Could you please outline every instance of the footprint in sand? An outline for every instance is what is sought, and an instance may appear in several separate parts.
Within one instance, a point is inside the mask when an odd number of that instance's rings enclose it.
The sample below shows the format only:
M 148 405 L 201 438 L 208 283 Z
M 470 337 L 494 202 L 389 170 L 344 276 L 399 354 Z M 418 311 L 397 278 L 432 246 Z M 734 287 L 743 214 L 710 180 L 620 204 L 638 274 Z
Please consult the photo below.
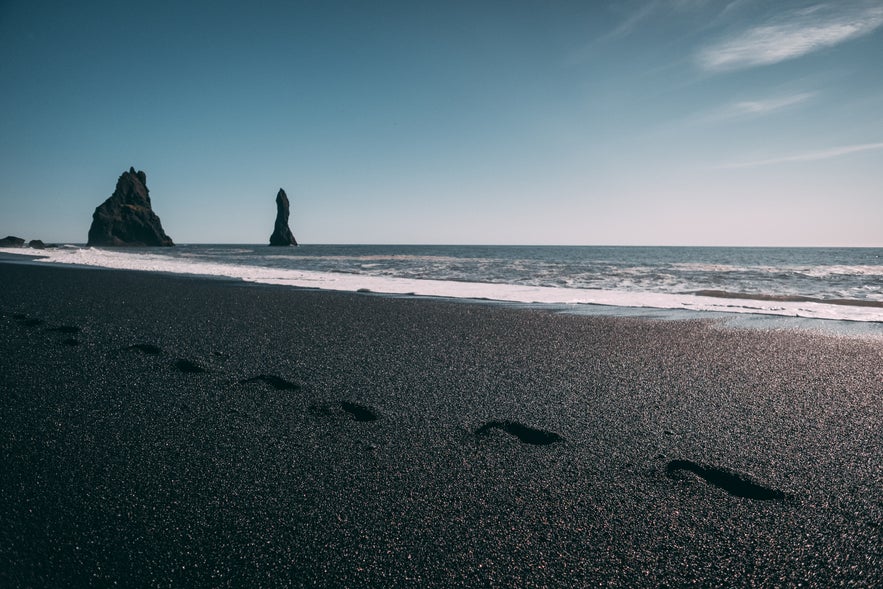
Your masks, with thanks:
M 256 382 L 262 382 L 269 385 L 278 390 L 282 390 L 295 391 L 301 389 L 300 385 L 297 384 L 274 375 L 267 374 L 263 374 L 241 381 L 241 384 L 246 384 Z
M 378 414 L 372 408 L 359 404 L 347 401 L 341 401 L 340 406 L 343 410 L 352 416 L 353 420 L 361 422 L 369 422 L 378 420 Z
M 36 327 L 45 324 L 44 320 L 36 318 L 28 318 L 26 315 L 18 314 L 13 317 L 22 323 L 22 325 L 29 327 Z
M 722 489 L 733 496 L 758 500 L 783 500 L 792 497 L 781 491 L 766 487 L 755 482 L 747 475 L 712 466 L 704 465 L 688 460 L 671 460 L 666 467 L 666 475 L 673 479 L 682 479 L 684 471 L 693 473 L 712 485 Z
M 314 415 L 325 418 L 340 418 L 344 416 L 354 421 L 365 422 L 370 422 L 377 421 L 380 417 L 379 413 L 373 408 L 368 406 L 348 401 L 342 401 L 333 404 L 315 405 L 311 405 L 310 410 Z
M 174 364 L 175 367 L 182 372 L 189 373 L 204 373 L 208 371 L 201 366 L 190 360 L 186 359 L 177 359 Z
M 502 421 L 494 420 L 486 423 L 480 427 L 475 432 L 476 435 L 482 435 L 493 429 L 497 429 L 505 432 L 519 439 L 521 442 L 533 445 L 549 445 L 555 443 L 563 442 L 564 438 L 556 433 L 533 428 L 517 422 L 511 421 Z
M 66 335 L 72 335 L 80 333 L 82 330 L 79 326 L 65 325 L 48 328 L 47 331 Z M 62 340 L 61 344 L 68 346 L 77 346 L 81 343 L 76 338 L 70 337 Z
M 65 325 L 61 325 L 63 326 L 53 327 L 48 329 L 48 331 L 64 334 L 70 334 L 70 335 L 79 333 L 81 330 L 81 328 L 77 326 Z
M 122 349 L 128 351 L 137 351 L 145 354 L 152 355 L 157 355 L 161 354 L 162 350 L 158 346 L 150 344 L 139 344 L 141 343 L 131 345 Z

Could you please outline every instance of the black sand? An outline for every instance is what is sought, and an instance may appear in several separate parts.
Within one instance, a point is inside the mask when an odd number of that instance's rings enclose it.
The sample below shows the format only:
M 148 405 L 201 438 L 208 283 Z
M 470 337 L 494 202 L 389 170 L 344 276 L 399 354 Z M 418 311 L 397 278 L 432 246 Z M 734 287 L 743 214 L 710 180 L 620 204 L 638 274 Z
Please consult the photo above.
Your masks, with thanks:
M 531 587 L 538 586 L 870 587 L 883 585 L 883 349 L 879 342 L 792 333 L 726 330 L 705 323 L 566 316 L 500 306 L 307 291 L 137 273 L 0 264 L 0 587 L 123 586 L 430 586 Z

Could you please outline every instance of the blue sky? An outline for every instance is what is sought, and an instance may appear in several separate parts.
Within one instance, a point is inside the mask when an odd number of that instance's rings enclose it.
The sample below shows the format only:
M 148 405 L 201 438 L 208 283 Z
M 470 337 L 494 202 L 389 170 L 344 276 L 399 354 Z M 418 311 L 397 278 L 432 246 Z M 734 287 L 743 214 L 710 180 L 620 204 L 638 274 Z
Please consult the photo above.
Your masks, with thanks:
M 306 1 L 278 2 L 55 2 L 6 0 L 0 8 L 0 233 L 47 241 L 85 242 L 93 209 L 112 193 L 118 174 L 132 166 L 146 171 L 154 208 L 177 243 L 264 243 L 273 229 L 276 190 L 283 186 L 292 202 L 292 229 L 301 243 L 448 243 L 693 245 L 883 246 L 883 0 L 812 2 L 742 0 L 371 2 Z

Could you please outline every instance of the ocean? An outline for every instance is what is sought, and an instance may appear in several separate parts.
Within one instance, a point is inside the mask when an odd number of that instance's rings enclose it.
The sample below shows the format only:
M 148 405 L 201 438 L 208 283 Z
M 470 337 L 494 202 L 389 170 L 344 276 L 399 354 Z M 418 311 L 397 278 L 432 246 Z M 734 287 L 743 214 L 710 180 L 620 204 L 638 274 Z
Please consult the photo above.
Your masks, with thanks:
M 883 248 L 612 247 L 572 246 L 312 245 L 278 249 L 263 245 L 198 245 L 143 249 L 103 249 L 72 245 L 26 253 L 40 255 L 38 263 L 55 263 L 221 277 L 268 284 L 395 295 L 443 297 L 550 307 L 564 312 L 634 314 L 670 317 L 705 316 L 780 318 L 866 323 L 865 329 L 883 329 Z

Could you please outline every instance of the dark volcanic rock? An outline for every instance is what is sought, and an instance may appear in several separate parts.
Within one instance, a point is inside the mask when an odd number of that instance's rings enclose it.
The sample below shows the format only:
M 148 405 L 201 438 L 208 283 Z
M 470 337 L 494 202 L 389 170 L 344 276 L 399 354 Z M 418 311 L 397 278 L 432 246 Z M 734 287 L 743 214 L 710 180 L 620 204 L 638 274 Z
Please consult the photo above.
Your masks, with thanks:
M 26 241 L 24 239 L 13 236 L 8 236 L 0 240 L 0 247 L 22 247 Z
M 41 240 L 37 239 L 33 240 L 29 240 L 28 247 L 35 249 L 44 249 L 47 247 L 45 243 Z
M 102 204 L 96 208 L 88 236 L 88 246 L 173 246 L 172 239 L 165 234 L 158 216 L 153 212 L 146 183 L 146 174 L 142 171 L 136 172 L 133 167 L 128 172 L 124 172 L 118 180 L 114 193 Z
M 288 223 L 290 212 L 289 201 L 284 190 L 280 188 L 276 198 L 277 210 L 277 215 L 274 230 L 270 238 L 270 246 L 281 246 L 298 245 L 289 227 Z

